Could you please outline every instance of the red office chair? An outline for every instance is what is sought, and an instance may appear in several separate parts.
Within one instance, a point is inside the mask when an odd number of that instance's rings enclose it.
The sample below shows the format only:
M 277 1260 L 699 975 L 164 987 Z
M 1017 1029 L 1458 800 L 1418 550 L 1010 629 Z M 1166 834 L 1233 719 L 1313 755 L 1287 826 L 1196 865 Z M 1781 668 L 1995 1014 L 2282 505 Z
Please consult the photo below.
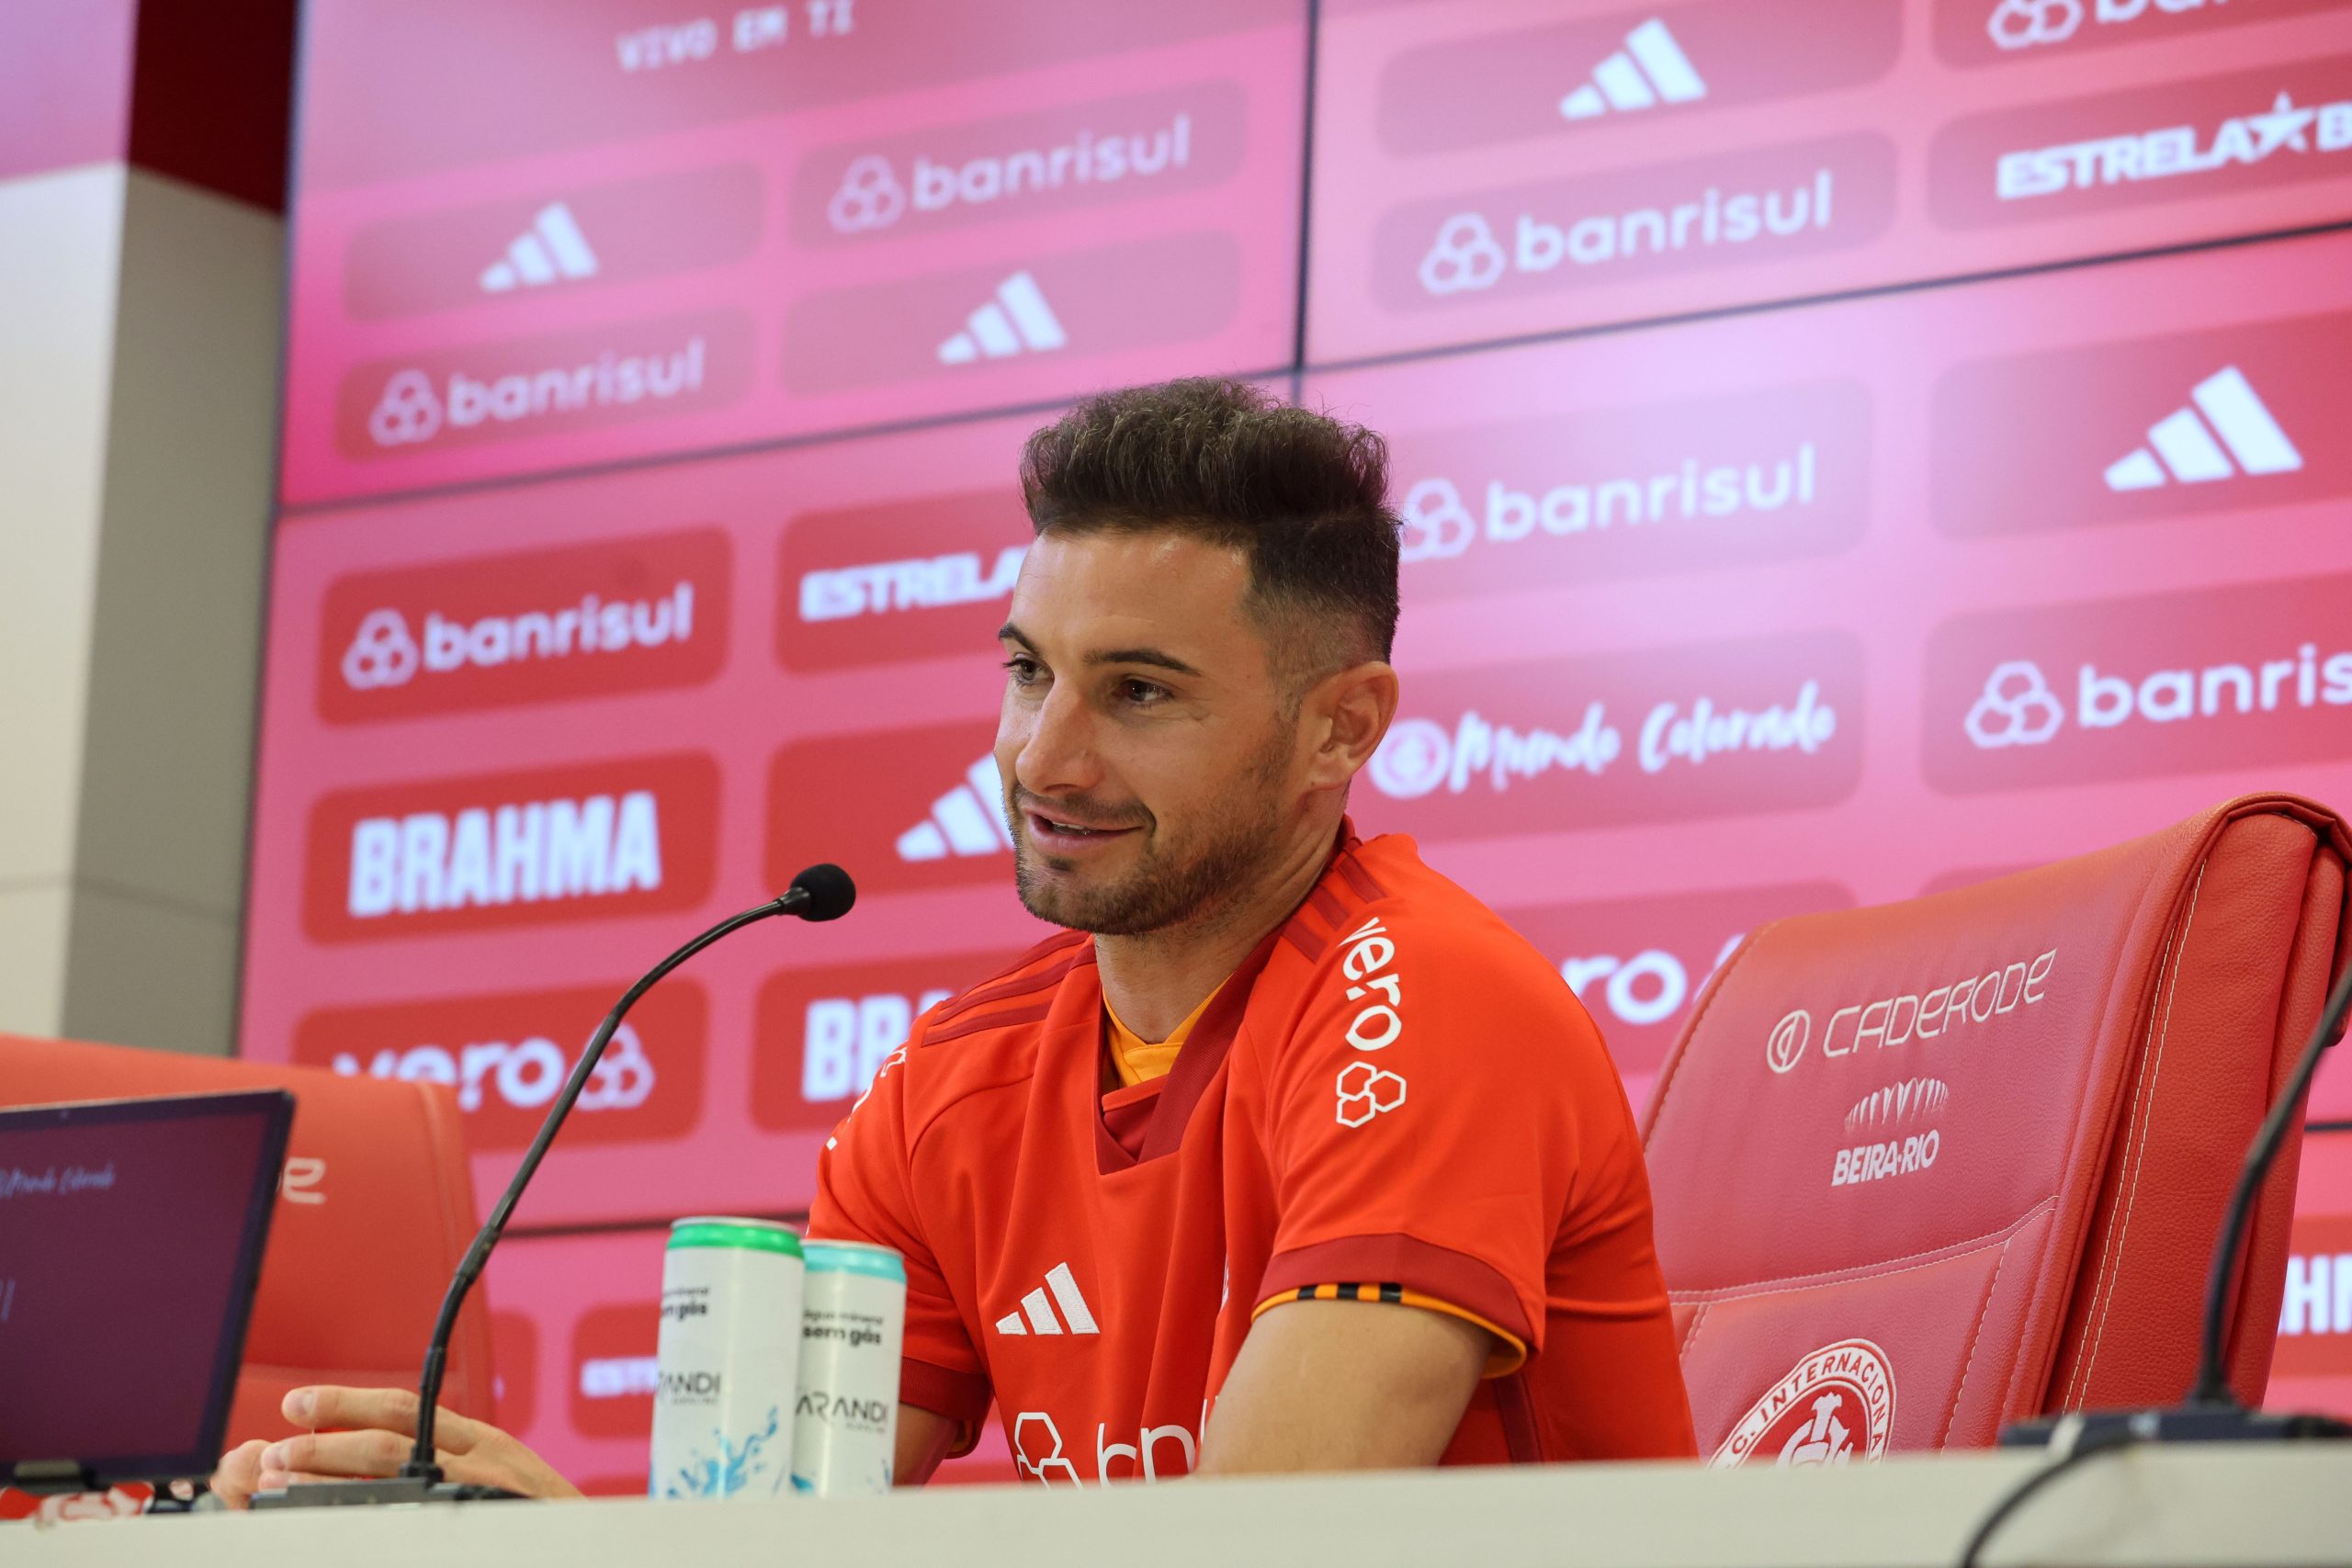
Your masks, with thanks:
M 1991 1442 L 2002 1424 L 2043 1412 L 2177 1402 L 2192 1379 L 2211 1251 L 2244 1151 L 2293 1064 L 2352 945 L 2346 881 L 2352 838 L 2336 814 L 2296 796 L 2259 795 L 2229 802 L 2165 831 L 2098 853 L 1904 904 L 1783 919 L 1752 934 L 1703 988 L 1644 1116 L 1658 1240 L 1702 1447 L 1720 1463 L 1827 1461 Z M 2278 1319 L 2300 1136 L 2295 1134 L 2261 1196 L 2230 1315 L 2229 1370 L 2241 1398 L 2259 1402 Z
M 286 1170 L 267 1244 L 230 1422 L 230 1441 L 289 1434 L 278 1405 L 288 1390 L 311 1382 L 413 1387 L 444 1290 L 477 1224 L 458 1111 L 447 1087 L 339 1075 L 323 1069 L 0 1035 L 0 1105 L 283 1087 L 297 1096 Z M 459 1314 L 441 1403 L 466 1414 L 490 1418 L 494 1398 L 488 1306 L 479 1284 Z

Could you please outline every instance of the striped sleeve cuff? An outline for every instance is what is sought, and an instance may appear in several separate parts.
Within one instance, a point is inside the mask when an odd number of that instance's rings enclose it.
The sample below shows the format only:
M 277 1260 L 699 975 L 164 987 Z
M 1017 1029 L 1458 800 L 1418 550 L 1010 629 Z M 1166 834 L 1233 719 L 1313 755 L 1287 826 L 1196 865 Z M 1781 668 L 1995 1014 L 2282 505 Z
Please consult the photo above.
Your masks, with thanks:
M 1396 1281 L 1375 1283 L 1346 1282 L 1303 1285 L 1263 1299 L 1253 1308 L 1252 1320 L 1275 1306 L 1295 1301 L 1351 1301 L 1393 1303 L 1456 1317 L 1485 1330 L 1496 1342 L 1481 1372 L 1481 1378 L 1498 1378 L 1518 1371 L 1527 1359 L 1527 1347 L 1521 1339 L 1480 1314 L 1445 1300 L 1409 1289 Z

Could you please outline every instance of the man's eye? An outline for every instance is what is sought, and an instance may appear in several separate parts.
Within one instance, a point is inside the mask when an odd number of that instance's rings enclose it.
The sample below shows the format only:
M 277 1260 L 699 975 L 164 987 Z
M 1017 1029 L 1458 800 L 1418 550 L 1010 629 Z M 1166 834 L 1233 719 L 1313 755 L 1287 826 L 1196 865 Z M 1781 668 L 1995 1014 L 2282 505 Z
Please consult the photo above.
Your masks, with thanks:
M 1163 699 L 1169 694 L 1166 689 L 1149 682 L 1131 678 L 1121 682 L 1121 694 L 1126 700 L 1136 705 L 1148 705 Z
M 1005 660 L 1003 666 L 1013 684 L 1024 686 L 1032 682 L 1039 673 L 1039 668 L 1035 660 L 1024 656 L 1016 655 Z

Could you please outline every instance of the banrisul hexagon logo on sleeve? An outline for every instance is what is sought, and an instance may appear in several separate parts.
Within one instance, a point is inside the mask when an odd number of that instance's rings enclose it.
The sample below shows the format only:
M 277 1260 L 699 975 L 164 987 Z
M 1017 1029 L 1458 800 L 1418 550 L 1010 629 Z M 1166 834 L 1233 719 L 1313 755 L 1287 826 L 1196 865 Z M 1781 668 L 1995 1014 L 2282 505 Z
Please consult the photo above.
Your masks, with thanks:
M 312 809 L 307 847 L 303 927 L 313 939 L 328 942 L 684 909 L 700 904 L 712 887 L 717 834 L 718 773 L 709 757 L 674 754 L 359 788 L 328 795 Z
M 1787 1467 L 1838 1465 L 1883 1458 L 1891 1431 L 1895 1404 L 1895 1379 L 1886 1353 L 1870 1339 L 1851 1338 L 1828 1345 L 1804 1357 L 1743 1415 L 1709 1461 L 1715 1467 L 1759 1464 Z

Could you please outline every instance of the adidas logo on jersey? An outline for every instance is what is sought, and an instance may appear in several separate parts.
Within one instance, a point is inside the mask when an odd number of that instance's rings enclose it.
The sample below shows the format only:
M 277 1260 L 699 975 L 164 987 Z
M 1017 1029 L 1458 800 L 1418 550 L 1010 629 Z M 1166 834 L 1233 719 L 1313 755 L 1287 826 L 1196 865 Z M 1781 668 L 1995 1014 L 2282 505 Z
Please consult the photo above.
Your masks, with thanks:
M 1001 784 L 993 756 L 984 756 L 969 767 L 964 782 L 932 803 L 929 818 L 900 834 L 895 843 L 900 860 L 917 863 L 948 857 L 994 854 L 1012 848 L 1012 835 L 1001 807 Z
M 965 365 L 981 357 L 997 358 L 1058 349 L 1067 344 L 1067 334 L 1032 275 L 1023 269 L 1000 283 L 993 297 L 968 315 L 965 327 L 940 344 L 936 355 L 943 365 Z
M 1708 96 L 1705 84 L 1661 19 L 1653 17 L 1626 35 L 1624 50 L 1608 55 L 1593 71 L 1591 81 L 1574 89 L 1560 100 L 1559 110 L 1566 119 L 1597 118 L 1610 111 L 1627 112 L 1656 107 L 1660 101 L 1676 104 L 1696 101 Z
M 1057 1336 L 1065 1333 L 1064 1319 L 1069 1334 L 1080 1336 L 1098 1335 L 1101 1330 L 1066 1261 L 1057 1264 L 1046 1274 L 1046 1286 L 1029 1291 L 1022 1299 L 1020 1307 L 997 1320 L 994 1326 L 1001 1333 L 1011 1336 Z M 1057 1302 L 1061 1315 L 1057 1319 L 1054 1307 Z
M 599 269 L 597 258 L 567 207 L 560 201 L 542 209 L 534 219 L 531 227 L 511 243 L 504 257 L 487 267 L 479 276 L 484 292 L 505 292 L 519 287 L 537 287 L 594 276 Z
M 2106 487 L 2119 492 L 2158 488 L 2174 481 L 2189 484 L 2225 479 L 2240 473 L 2258 475 L 2298 471 L 2304 465 L 2301 455 L 2240 370 L 2234 366 L 2223 368 L 2192 388 L 2192 406 L 2181 407 L 2148 429 L 2148 446 L 2135 449 L 2105 469 Z

